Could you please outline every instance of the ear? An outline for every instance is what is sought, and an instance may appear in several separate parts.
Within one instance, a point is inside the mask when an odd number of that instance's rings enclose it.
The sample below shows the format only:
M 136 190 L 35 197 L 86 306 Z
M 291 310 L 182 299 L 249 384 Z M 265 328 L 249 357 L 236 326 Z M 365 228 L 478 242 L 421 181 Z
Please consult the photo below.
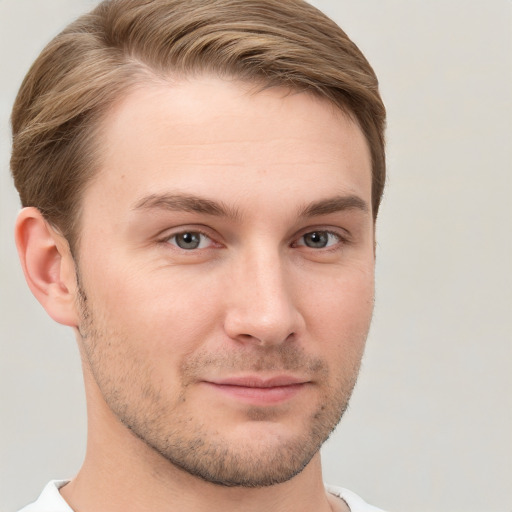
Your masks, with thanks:
M 23 208 L 18 216 L 15 231 L 15 238 L 19 256 L 25 277 L 29 287 L 36 298 L 52 318 L 59 323 L 75 327 L 79 324 L 75 300 L 76 282 L 75 265 L 66 239 L 52 228 L 43 217 L 38 209 L 31 207 Z

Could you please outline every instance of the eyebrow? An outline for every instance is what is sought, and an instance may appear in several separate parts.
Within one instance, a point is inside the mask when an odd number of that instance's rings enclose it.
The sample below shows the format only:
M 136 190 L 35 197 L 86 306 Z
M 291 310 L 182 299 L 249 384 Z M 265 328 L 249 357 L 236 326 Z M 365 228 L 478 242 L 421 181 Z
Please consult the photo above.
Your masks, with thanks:
M 157 210 L 182 211 L 236 219 L 240 217 L 240 213 L 238 209 L 226 205 L 220 202 L 193 195 L 181 194 L 151 194 L 138 201 L 132 210 Z
M 336 196 L 322 200 L 316 201 L 304 207 L 299 214 L 300 217 L 311 217 L 331 214 L 347 210 L 359 210 L 365 213 L 369 213 L 369 206 L 363 199 L 355 195 L 349 195 L 345 196 Z
M 239 209 L 231 207 L 221 202 L 194 195 L 182 194 L 152 194 L 144 197 L 135 204 L 132 210 L 156 210 L 183 211 L 193 213 L 198 213 L 220 217 L 226 217 L 234 220 L 242 218 Z M 299 217 L 305 218 L 326 215 L 342 211 L 355 209 L 367 213 L 369 212 L 369 206 L 364 200 L 355 195 L 348 195 L 346 196 L 336 196 L 314 202 L 305 206 L 299 210 Z

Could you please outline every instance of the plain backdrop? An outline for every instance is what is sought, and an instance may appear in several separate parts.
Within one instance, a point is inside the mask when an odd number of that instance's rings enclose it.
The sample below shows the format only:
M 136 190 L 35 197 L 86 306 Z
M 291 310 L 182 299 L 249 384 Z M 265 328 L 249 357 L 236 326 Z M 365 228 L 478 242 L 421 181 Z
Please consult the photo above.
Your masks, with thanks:
M 512 2 L 508 0 L 315 0 L 315 4 L 336 20 L 364 51 L 377 72 L 389 114 L 388 143 L 389 180 L 377 232 L 377 298 L 375 315 L 360 379 L 349 410 L 338 429 L 323 450 L 325 480 L 360 493 L 366 500 L 392 512 L 512 512 L 512 167 Z M 87 0 L 0 0 L 0 502 L 0 511 L 10 512 L 35 499 L 48 479 L 72 477 L 80 465 L 85 445 L 85 413 L 80 364 L 71 330 L 54 324 L 28 291 L 17 261 L 12 232 L 19 204 L 9 173 L 10 134 L 8 120 L 15 94 L 25 72 L 44 44 L 75 16 L 96 4 Z

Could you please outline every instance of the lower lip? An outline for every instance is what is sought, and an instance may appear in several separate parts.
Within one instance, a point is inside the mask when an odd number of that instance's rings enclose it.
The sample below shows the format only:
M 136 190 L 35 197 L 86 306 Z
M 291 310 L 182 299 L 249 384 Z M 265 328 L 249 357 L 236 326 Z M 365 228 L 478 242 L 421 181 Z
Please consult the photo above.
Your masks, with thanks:
M 241 401 L 255 405 L 271 405 L 280 403 L 289 400 L 298 394 L 305 387 L 305 383 L 282 386 L 268 387 L 264 388 L 252 387 L 206 383 L 212 388 L 226 395 Z

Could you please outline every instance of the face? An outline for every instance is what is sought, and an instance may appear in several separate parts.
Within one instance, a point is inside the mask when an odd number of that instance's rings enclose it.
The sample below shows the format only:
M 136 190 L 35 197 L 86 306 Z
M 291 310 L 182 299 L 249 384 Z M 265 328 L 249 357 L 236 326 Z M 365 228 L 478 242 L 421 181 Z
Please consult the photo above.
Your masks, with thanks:
M 310 95 L 277 89 L 255 92 L 241 83 L 205 77 L 170 85 L 154 84 L 140 87 L 117 104 L 103 127 L 103 155 L 100 172 L 84 193 L 79 258 L 81 324 L 78 336 L 85 364 L 92 378 L 88 392 L 151 450 L 192 475 L 221 485 L 262 486 L 286 481 L 304 469 L 342 416 L 354 385 L 372 313 L 373 297 L 374 243 L 371 204 L 371 164 L 367 144 L 357 125 L 327 102 Z

